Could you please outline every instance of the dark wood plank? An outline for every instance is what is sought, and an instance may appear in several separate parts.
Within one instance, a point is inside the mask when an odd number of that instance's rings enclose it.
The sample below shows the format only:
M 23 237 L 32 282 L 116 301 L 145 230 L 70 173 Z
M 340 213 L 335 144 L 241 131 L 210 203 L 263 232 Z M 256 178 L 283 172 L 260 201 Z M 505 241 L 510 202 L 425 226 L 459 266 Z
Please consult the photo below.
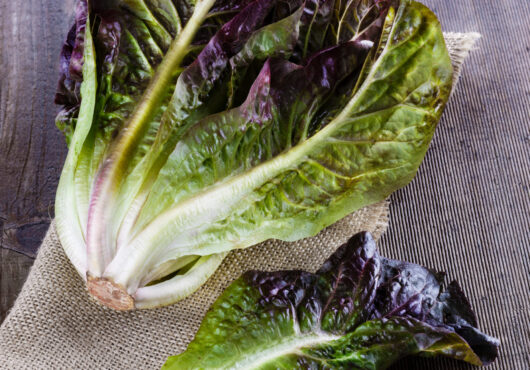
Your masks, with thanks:
M 0 249 L 0 323 L 2 322 L 13 304 L 22 287 L 30 268 L 33 263 L 33 259 L 20 253 L 6 249 Z
M 33 259 L 27 256 L 34 256 L 53 216 L 53 206 L 56 187 L 66 152 L 66 147 L 61 133 L 55 128 L 54 119 L 57 109 L 52 101 L 59 73 L 59 54 L 63 39 L 73 18 L 73 0 L 32 0 L 18 1 L 0 0 L 0 323 L 8 312 L 25 280 Z
M 0 89 L 0 246 L 34 256 L 47 229 L 53 210 L 55 191 L 66 152 L 66 147 L 62 134 L 54 127 L 54 119 L 57 109 L 52 101 L 59 73 L 59 54 L 62 42 L 72 18 L 73 0 L 49 0 L 7 1 L 1 0 L 0 5 L 0 68 L 1 72 Z

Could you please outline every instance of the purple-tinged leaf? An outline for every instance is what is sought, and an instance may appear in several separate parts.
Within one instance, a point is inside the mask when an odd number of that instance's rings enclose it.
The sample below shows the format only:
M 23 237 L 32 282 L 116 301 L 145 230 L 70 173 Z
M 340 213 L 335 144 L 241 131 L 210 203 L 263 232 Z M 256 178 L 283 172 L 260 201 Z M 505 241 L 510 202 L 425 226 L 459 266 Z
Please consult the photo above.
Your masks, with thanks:
M 435 274 L 418 265 L 384 258 L 378 254 L 371 234 L 364 232 L 356 235 L 334 253 L 315 274 L 296 270 L 271 272 L 250 271 L 231 284 L 212 306 L 203 321 L 195 338 L 184 353 L 169 358 L 162 369 L 198 368 L 222 368 L 229 369 L 250 366 L 257 368 L 325 368 L 385 369 L 400 358 L 411 355 L 430 356 L 442 355 L 465 361 L 475 365 L 487 365 L 496 358 L 499 341 L 479 331 L 466 298 L 455 282 L 451 283 L 446 291 L 442 292 L 441 274 Z

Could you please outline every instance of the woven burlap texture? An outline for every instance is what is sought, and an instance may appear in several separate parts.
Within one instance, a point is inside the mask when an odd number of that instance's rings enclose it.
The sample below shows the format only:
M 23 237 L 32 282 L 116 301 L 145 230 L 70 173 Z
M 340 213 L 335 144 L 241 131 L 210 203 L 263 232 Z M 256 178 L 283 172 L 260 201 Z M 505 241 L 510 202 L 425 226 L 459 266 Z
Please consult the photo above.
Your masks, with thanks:
M 25 284 L 12 310 L 0 328 L 0 369 L 159 369 L 168 356 L 184 350 L 193 337 L 207 309 L 227 285 L 244 271 L 252 269 L 268 270 L 291 269 L 316 270 L 329 255 L 357 231 L 369 230 L 377 240 L 388 226 L 388 203 L 384 201 L 361 209 L 324 230 L 314 237 L 291 243 L 270 240 L 251 248 L 231 252 L 211 279 L 197 293 L 174 305 L 158 309 L 126 312 L 117 312 L 96 304 L 88 295 L 82 281 L 65 256 L 52 223 Z M 455 70 L 454 81 L 455 86 L 465 58 L 479 35 L 475 33 L 446 33 L 445 37 Z

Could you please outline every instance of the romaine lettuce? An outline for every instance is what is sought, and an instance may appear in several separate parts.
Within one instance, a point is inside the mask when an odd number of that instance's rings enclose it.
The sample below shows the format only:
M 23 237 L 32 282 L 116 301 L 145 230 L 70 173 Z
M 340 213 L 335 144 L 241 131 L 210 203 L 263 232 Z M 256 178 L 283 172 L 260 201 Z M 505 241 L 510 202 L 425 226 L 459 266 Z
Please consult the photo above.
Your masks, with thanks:
M 212 275 L 230 249 L 247 247 L 270 238 L 290 241 L 310 236 L 355 210 L 381 200 L 410 181 L 422 161 L 451 90 L 452 68 L 438 20 L 424 5 L 408 0 L 366 0 L 348 1 L 320 0 L 176 0 L 95 0 L 88 3 L 79 0 L 74 24 L 62 52 L 62 75 L 56 101 L 64 106 L 58 117 L 58 126 L 65 131 L 70 148 L 60 181 L 56 201 L 56 226 L 64 249 L 92 293 L 101 302 L 116 309 L 146 308 L 169 304 L 192 293 Z
M 184 353 L 169 358 L 162 369 L 384 369 L 400 358 L 411 355 L 432 356 L 442 355 L 465 361 L 477 366 L 490 364 L 497 356 L 499 341 L 479 331 L 474 314 L 464 294 L 456 282 L 450 283 L 445 291 L 441 290 L 444 274 L 432 272 L 418 265 L 380 257 L 370 233 L 359 233 L 338 249 L 315 274 L 301 271 L 248 272 L 231 284 L 217 300 L 206 315 L 195 338 Z

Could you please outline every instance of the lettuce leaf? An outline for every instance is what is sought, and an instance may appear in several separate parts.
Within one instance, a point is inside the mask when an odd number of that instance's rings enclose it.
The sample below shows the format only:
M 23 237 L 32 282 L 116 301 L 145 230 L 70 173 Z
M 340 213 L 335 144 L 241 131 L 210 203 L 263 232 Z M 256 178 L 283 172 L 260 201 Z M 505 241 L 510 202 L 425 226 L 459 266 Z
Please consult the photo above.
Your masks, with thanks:
M 89 292 L 101 302 L 116 309 L 146 308 L 169 304 L 191 294 L 208 279 L 231 249 L 248 247 L 270 238 L 292 241 L 313 235 L 358 208 L 381 200 L 410 181 L 422 161 L 451 90 L 452 69 L 438 21 L 429 8 L 409 0 L 374 0 L 342 2 L 330 0 L 177 1 L 163 0 L 79 1 L 75 23 L 62 51 L 62 75 L 56 100 L 64 106 L 58 117 L 58 126 L 64 130 L 70 147 L 56 197 L 56 220 L 58 233 L 66 253 L 87 284 Z
M 331 256 L 315 274 L 302 271 L 279 271 L 275 272 L 249 271 L 232 283 L 217 300 L 206 315 L 195 338 L 184 353 L 169 358 L 162 369 L 321 369 L 384 369 L 400 358 L 411 355 L 432 356 L 442 355 L 465 361 L 477 366 L 490 364 L 496 357 L 499 344 L 498 340 L 480 332 L 473 312 L 465 296 L 456 282 L 450 283 L 444 292 L 441 287 L 444 275 L 413 264 L 381 257 L 370 234 L 364 231 L 354 236 Z

